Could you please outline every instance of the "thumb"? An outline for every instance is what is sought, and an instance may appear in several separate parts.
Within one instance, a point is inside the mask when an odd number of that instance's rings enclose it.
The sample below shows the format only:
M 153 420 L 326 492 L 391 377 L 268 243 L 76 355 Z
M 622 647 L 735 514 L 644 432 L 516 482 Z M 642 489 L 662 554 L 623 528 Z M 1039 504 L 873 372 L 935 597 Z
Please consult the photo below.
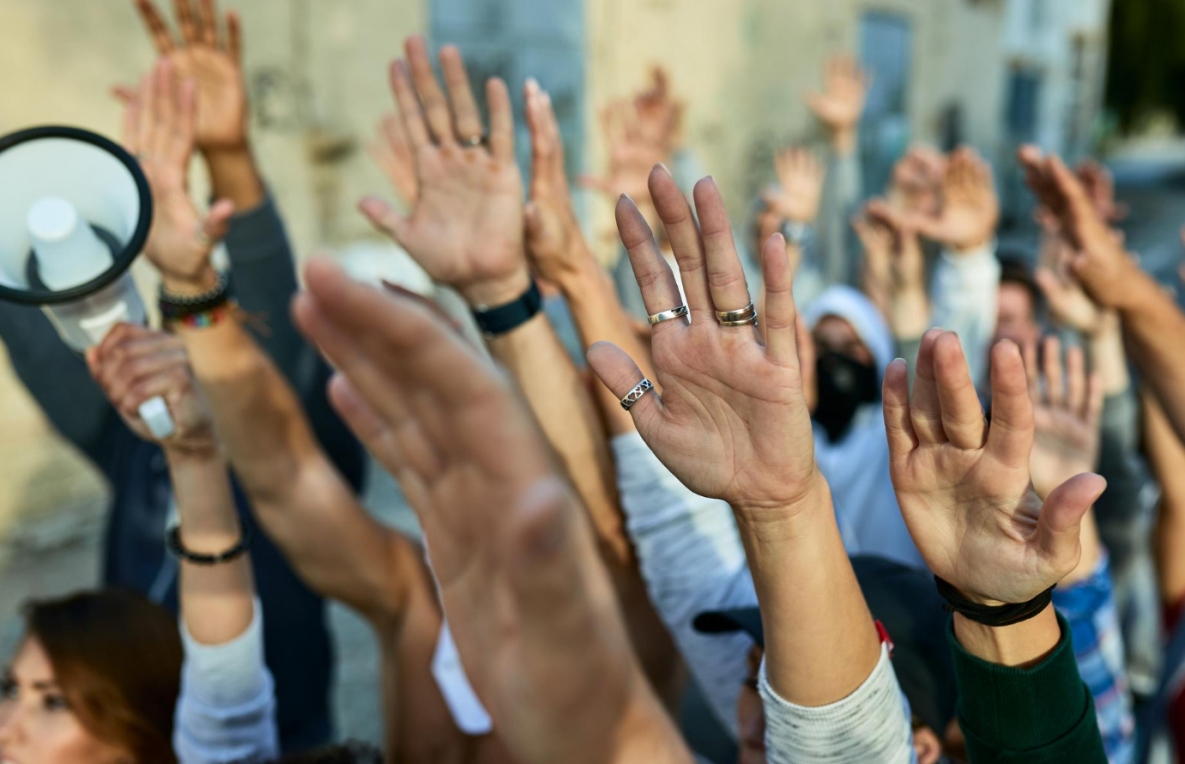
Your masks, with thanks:
M 235 212 L 235 206 L 232 200 L 226 199 L 220 199 L 212 205 L 201 225 L 201 231 L 210 247 L 225 238 L 229 230 L 231 219 Z
M 543 225 L 538 206 L 534 201 L 528 201 L 524 207 L 524 217 L 526 230 L 529 237 L 534 238 L 540 236 L 543 232 Z
M 1042 557 L 1055 564 L 1068 560 L 1076 561 L 1079 550 L 1079 536 L 1081 520 L 1107 487 L 1106 480 L 1097 474 L 1083 473 L 1072 478 L 1059 486 L 1050 493 L 1040 511 L 1035 539 Z
M 366 196 L 359 202 L 359 209 L 368 219 L 375 228 L 385 233 L 402 246 L 404 246 L 408 225 L 408 221 L 406 217 L 398 213 L 386 202 L 379 197 L 371 196 Z

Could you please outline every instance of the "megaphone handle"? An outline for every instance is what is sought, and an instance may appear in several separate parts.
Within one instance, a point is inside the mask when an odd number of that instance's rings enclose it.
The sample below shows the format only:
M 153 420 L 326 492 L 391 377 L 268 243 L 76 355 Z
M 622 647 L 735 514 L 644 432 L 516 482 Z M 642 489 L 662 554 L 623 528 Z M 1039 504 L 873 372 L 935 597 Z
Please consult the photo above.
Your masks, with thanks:
M 175 430 L 175 426 L 167 405 L 162 397 L 157 396 L 147 400 L 140 405 L 138 409 L 139 416 L 156 439 L 161 440 L 171 436 Z

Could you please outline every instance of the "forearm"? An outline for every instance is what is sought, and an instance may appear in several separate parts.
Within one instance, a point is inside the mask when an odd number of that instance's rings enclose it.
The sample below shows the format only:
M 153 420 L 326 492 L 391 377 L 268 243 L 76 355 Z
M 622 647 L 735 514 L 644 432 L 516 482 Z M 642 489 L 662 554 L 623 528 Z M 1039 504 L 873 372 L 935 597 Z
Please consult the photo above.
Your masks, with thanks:
M 958 713 L 971 761 L 980 763 L 1013 761 L 1054 762 L 1073 761 L 1088 764 L 1103 764 L 1106 759 L 1091 698 L 1077 671 L 1068 629 L 1064 632 L 1051 604 L 1038 616 L 1011 626 L 995 628 L 975 623 L 956 613 L 953 620 L 952 642 L 959 696 Z
M 1185 437 L 1185 387 L 1180 384 L 1185 377 L 1185 344 L 1180 341 L 1185 335 L 1185 316 L 1149 276 L 1141 274 L 1133 288 L 1140 297 L 1130 300 L 1131 307 L 1121 311 L 1125 337 L 1133 360 L 1141 371 L 1142 377 L 1157 396 L 1178 437 Z
M 166 451 L 179 518 L 181 543 L 189 551 L 199 554 L 220 554 L 234 547 L 242 538 L 242 531 L 235 508 L 225 459 L 215 449 L 208 452 L 192 452 Z M 181 563 L 179 594 L 182 615 L 188 632 L 199 644 L 218 645 L 232 641 L 244 632 L 252 621 L 255 588 L 248 556 L 243 555 L 230 562 L 209 566 Z
M 514 377 L 554 452 L 558 455 L 592 520 L 603 556 L 615 565 L 633 566 L 633 554 L 625 534 L 623 520 L 619 510 L 607 442 L 587 388 L 544 314 L 539 313 L 523 325 L 488 342 L 491 353 Z
M 774 510 L 783 516 L 771 518 L 769 509 L 734 507 L 762 612 L 766 646 L 765 660 L 770 685 L 780 697 L 801 706 L 823 706 L 846 698 L 866 681 L 877 662 L 878 636 L 836 525 L 829 487 L 817 472 L 811 489 L 790 512 Z
M 182 330 L 196 376 L 211 407 L 218 431 L 232 464 L 247 493 L 259 522 L 303 579 L 322 595 L 344 601 L 372 618 L 398 611 L 395 582 L 399 580 L 390 567 L 398 557 L 391 548 L 400 538 L 374 521 L 359 505 L 358 500 L 317 445 L 303 411 L 290 387 L 237 321 L 227 318 L 210 328 Z
M 559 283 L 567 302 L 585 349 L 599 341 L 611 342 L 621 348 L 637 362 L 645 377 L 654 381 L 655 377 L 649 355 L 635 331 L 633 323 L 618 300 L 611 281 L 590 254 L 582 259 L 584 266 Z M 610 436 L 636 431 L 631 415 L 621 407 L 619 401 L 604 384 L 596 383 L 595 387 L 597 399 Z
M 694 618 L 702 612 L 756 606 L 757 599 L 731 509 L 726 503 L 695 495 L 667 470 L 635 431 L 612 439 L 622 506 L 649 596 L 718 721 L 736 738 L 736 704 L 741 685 L 746 677 L 746 657 L 753 641 L 745 633 L 714 635 L 702 634 L 694 626 Z
M 995 257 L 994 246 L 985 246 L 970 252 L 943 252 L 939 259 L 931 286 L 932 324 L 958 334 L 974 382 L 977 386 L 987 378 L 987 362 L 991 340 L 995 332 L 997 320 L 1000 266 Z
M 1112 314 L 1103 318 L 1103 323 L 1099 330 L 1087 338 L 1091 371 L 1100 375 L 1104 395 L 1109 397 L 1124 393 L 1130 386 L 1130 379 L 1121 326 L 1117 315 Z
M 1143 400 L 1145 449 L 1153 472 L 1162 487 L 1153 545 L 1162 602 L 1174 608 L 1185 598 L 1185 536 L 1185 445 L 1177 436 L 1154 396 L 1146 393 L 1141 396 Z
M 210 176 L 212 193 L 215 199 L 230 199 L 235 205 L 235 209 L 241 212 L 255 209 L 263 202 L 265 194 L 263 183 L 248 144 L 236 149 L 214 150 L 203 152 Z

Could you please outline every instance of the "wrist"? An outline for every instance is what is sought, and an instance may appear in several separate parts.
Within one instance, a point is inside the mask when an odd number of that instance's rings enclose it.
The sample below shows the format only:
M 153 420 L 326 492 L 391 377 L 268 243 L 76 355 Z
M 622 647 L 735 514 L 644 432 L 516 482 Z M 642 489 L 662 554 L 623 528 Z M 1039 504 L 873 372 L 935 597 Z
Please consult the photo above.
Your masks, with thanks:
M 509 304 L 523 296 L 531 286 L 531 276 L 524 264 L 512 273 L 495 278 L 483 280 L 466 285 L 458 290 L 472 309 L 494 308 Z
M 234 203 L 236 212 L 241 213 L 251 210 L 262 204 L 265 196 L 265 189 L 249 145 L 245 142 L 239 144 L 203 149 L 202 154 L 210 174 L 212 194 L 217 199 L 229 199 Z
M 173 443 L 161 444 L 168 464 L 172 470 L 183 469 L 188 470 L 217 468 L 221 470 L 225 468 L 225 458 L 212 434 L 196 438 L 186 439 L 181 443 Z
M 1061 638 L 1061 631 L 1053 605 L 1049 604 L 1034 618 L 1012 625 L 1000 627 L 991 627 L 973 621 L 959 613 L 953 615 L 953 625 L 956 638 L 963 649 L 972 655 L 990 663 L 1011 667 L 1023 668 L 1039 663 L 1055 649 Z
M 828 518 L 832 517 L 832 503 L 829 485 L 816 466 L 812 466 L 810 474 L 801 484 L 797 491 L 789 492 L 785 498 L 768 501 L 730 501 L 739 525 L 747 527 L 757 537 L 764 537 L 771 541 L 787 532 L 794 534 L 799 520 L 812 519 L 825 507 Z
M 833 149 L 837 155 L 844 156 L 848 156 L 853 155 L 856 151 L 858 134 L 855 125 L 849 126 L 833 127 L 831 139 Z
M 166 292 L 180 296 L 189 296 L 202 294 L 214 288 L 219 283 L 219 274 L 208 260 L 193 273 L 183 273 L 171 271 L 161 271 L 162 286 Z

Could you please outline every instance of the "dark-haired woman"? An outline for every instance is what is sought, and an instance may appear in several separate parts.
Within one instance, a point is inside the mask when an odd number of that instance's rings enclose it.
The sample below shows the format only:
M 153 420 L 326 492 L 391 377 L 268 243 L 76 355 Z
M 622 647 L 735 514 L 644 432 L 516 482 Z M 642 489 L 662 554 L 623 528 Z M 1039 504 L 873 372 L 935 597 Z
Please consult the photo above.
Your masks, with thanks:
M 26 609 L 26 635 L 0 682 L 0 762 L 7 764 L 189 764 L 266 761 L 277 756 L 274 690 L 262 653 L 262 616 L 246 551 L 247 543 L 234 508 L 226 465 L 218 447 L 208 413 L 194 385 L 180 343 L 167 335 L 132 332 L 87 354 L 92 374 L 132 429 L 146 440 L 156 440 L 137 412 L 140 403 L 160 395 L 167 402 L 174 432 L 160 441 L 166 453 L 177 500 L 178 525 L 170 545 L 181 559 L 180 597 L 182 616 L 180 627 L 167 612 L 135 593 L 105 589 L 32 604 Z

